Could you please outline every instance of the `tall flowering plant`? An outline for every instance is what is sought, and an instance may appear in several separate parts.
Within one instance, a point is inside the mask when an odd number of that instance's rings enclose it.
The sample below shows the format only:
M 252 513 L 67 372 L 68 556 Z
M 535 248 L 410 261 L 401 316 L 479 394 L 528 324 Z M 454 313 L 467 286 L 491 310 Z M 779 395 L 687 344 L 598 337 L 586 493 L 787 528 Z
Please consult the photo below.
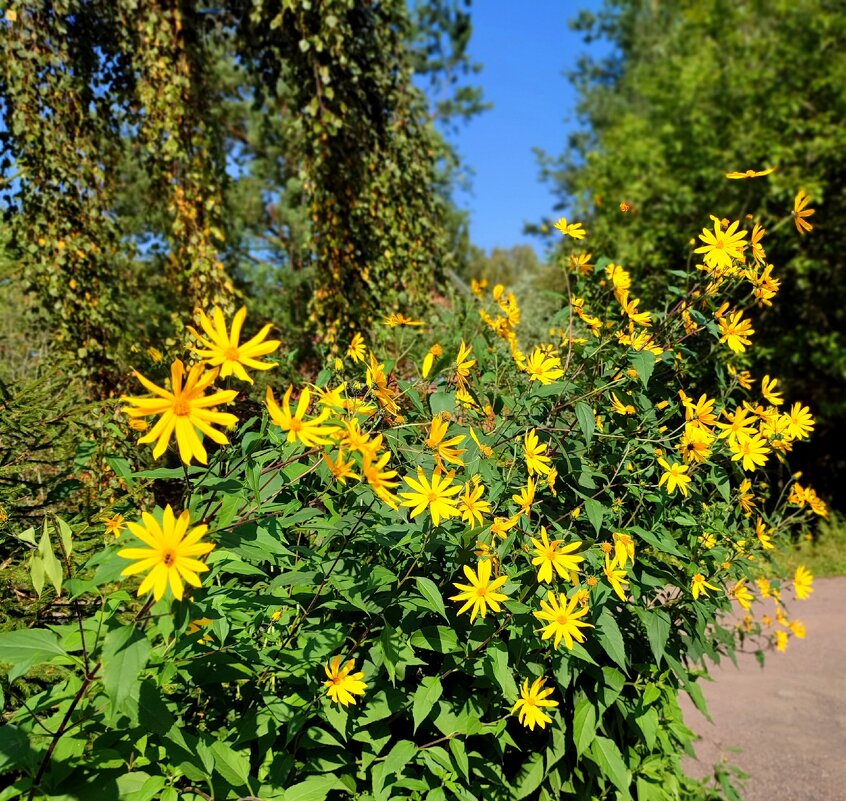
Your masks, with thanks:
M 156 457 L 184 463 L 124 474 L 128 494 L 106 515 L 110 541 L 74 575 L 59 574 L 55 589 L 73 602 L 77 620 L 0 635 L 0 657 L 13 683 L 38 666 L 49 668 L 49 682 L 40 694 L 12 697 L 1 751 L 17 797 L 43 798 L 107 787 L 114 798 L 208 799 L 445 798 L 679 798 L 692 786 L 679 761 L 693 741 L 678 708 L 680 692 L 705 708 L 698 679 L 741 642 L 782 650 L 805 633 L 792 601 L 811 594 L 813 578 L 805 568 L 785 577 L 771 560 L 777 544 L 827 507 L 785 467 L 790 450 L 813 432 L 810 409 L 785 399 L 774 376 L 751 377 L 742 361 L 754 338 L 754 305 L 766 305 L 779 286 L 764 253 L 761 230 L 714 217 L 690 271 L 675 272 L 663 306 L 646 309 L 636 295 L 637 271 L 575 251 L 568 261 L 567 292 L 543 342 L 523 341 L 519 300 L 505 287 L 473 281 L 473 304 L 446 317 L 419 321 L 398 313 L 386 318 L 379 346 L 360 334 L 307 385 L 269 386 L 259 411 L 240 419 L 230 410 L 254 372 L 272 369 L 280 343 L 266 340 L 267 326 L 241 346 L 241 311 L 230 328 L 218 309 L 205 314 L 187 365 L 174 360 L 169 387 L 137 375 L 147 394 L 123 398 L 124 410 Z M 558 230 L 578 242 L 590 234 L 580 224 L 563 221 Z M 163 508 L 144 501 L 152 484 L 170 499 Z

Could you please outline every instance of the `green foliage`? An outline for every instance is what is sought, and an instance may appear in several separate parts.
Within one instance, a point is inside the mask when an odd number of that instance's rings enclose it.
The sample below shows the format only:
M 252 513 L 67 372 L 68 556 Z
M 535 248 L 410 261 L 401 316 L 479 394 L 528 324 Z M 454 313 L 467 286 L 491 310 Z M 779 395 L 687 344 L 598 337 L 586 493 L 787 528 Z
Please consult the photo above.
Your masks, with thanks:
M 717 335 L 706 325 L 690 336 L 678 314 L 653 311 L 649 359 L 610 332 L 626 319 L 601 274 L 571 287 L 587 304 L 573 307 L 564 296 L 548 325 L 558 332 L 551 343 L 520 340 L 518 301 L 505 290 L 477 290 L 478 307 L 432 320 L 435 336 L 420 327 L 401 327 L 362 363 L 328 364 L 316 379 L 323 399 L 299 426 L 249 407 L 225 446 L 209 447 L 209 465 L 132 471 L 111 460 L 131 491 L 152 480 L 213 546 L 195 588 L 177 573 L 180 545 L 164 539 L 159 560 L 186 596 L 136 599 L 137 576 L 120 578 L 139 543 L 131 530 L 75 562 L 87 525 L 74 523 L 72 544 L 63 520 L 21 535 L 28 562 L 62 552 L 61 574 L 40 586 L 41 600 L 60 612 L 43 625 L 0 634 L 0 662 L 9 669 L 0 766 L 11 787 L 7 798 L 91 797 L 191 799 L 439 799 L 608 798 L 648 800 L 737 797 L 727 773 L 708 791 L 685 778 L 680 761 L 694 743 L 677 703 L 682 691 L 705 711 L 700 683 L 709 661 L 730 657 L 741 639 L 764 649 L 770 636 L 751 619 L 741 629 L 722 621 L 738 581 L 770 572 L 769 555 L 737 496 L 745 472 L 723 439 L 702 462 L 689 462 L 689 492 L 667 491 L 659 456 L 675 462 L 679 434 L 691 421 L 678 389 L 691 387 L 687 365 L 712 365 L 717 410 L 734 408 L 749 397 L 716 357 Z M 777 465 L 752 491 L 772 537 L 783 543 L 811 513 L 766 492 L 780 478 Z M 571 647 L 540 635 L 549 622 L 536 617 L 551 590 L 568 596 L 586 626 Z M 490 565 L 505 600 L 473 618 L 454 597 L 472 567 L 478 577 Z M 579 566 L 541 583 L 535 559 L 542 525 L 551 538 L 578 545 Z M 548 723 L 527 729 L 515 713 L 538 678 L 551 690 Z M 360 673 L 365 686 L 348 706 L 330 699 L 332 660 Z M 529 474 L 525 435 L 535 430 L 558 477 Z M 433 498 L 408 498 L 420 476 L 452 486 L 435 525 Z M 475 486 L 483 487 L 482 523 L 459 515 Z M 326 445 L 302 442 L 321 407 Z M 596 337 L 583 329 L 587 305 L 609 322 Z M 425 379 L 416 367 L 435 338 L 441 350 Z M 142 502 L 130 520 L 149 510 L 162 525 L 170 512 Z M 633 404 L 634 414 L 611 412 L 613 396 Z M 343 454 L 355 475 L 335 478 Z M 437 442 L 433 414 L 450 429 Z M 701 315 L 719 300 L 706 297 L 697 308 Z M 693 597 L 698 576 L 712 587 Z M 609 578 L 615 570 L 627 583 L 618 590 Z M 774 578 L 786 603 L 789 585 Z M 356 444 L 356 423 L 367 436 Z
M 846 429 L 846 318 L 840 298 L 846 291 L 842 244 L 846 206 L 844 179 L 846 136 L 841 121 L 846 113 L 846 19 L 837 5 L 807 0 L 762 3 L 757 0 L 655 3 L 632 0 L 609 0 L 598 15 L 582 14 L 577 24 L 589 40 L 605 39 L 612 49 L 608 58 L 586 60 L 572 78 L 580 93 L 579 111 L 585 128 L 571 137 L 566 153 L 545 160 L 546 172 L 564 204 L 589 221 L 590 245 L 652 280 L 647 298 L 659 298 L 669 269 L 687 260 L 689 235 L 699 229 L 703 197 L 709 199 L 712 214 L 738 219 L 752 209 L 767 231 L 764 243 L 782 288 L 771 310 L 764 310 L 762 330 L 749 362 L 759 379 L 765 372 L 782 377 L 793 394 L 803 397 L 819 415 L 820 430 L 814 444 L 797 452 L 797 464 L 838 503 L 837 478 L 845 470 L 843 433 Z M 793 199 L 800 187 L 812 194 L 814 230 L 802 240 L 790 220 Z M 776 167 L 769 177 L 742 181 L 726 180 L 725 172 Z M 623 200 L 634 207 L 624 215 L 618 206 Z
M 779 561 L 793 570 L 800 564 L 806 565 L 815 576 L 846 576 L 846 522 L 842 514 L 833 513 L 831 519 L 822 521 L 811 531 L 804 532 L 797 541 L 785 544 Z

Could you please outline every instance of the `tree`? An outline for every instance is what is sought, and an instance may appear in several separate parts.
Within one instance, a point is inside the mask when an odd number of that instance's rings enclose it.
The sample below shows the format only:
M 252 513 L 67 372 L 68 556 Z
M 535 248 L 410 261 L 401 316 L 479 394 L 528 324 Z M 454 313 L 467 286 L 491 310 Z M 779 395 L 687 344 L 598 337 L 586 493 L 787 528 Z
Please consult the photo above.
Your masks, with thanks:
M 818 415 L 819 437 L 797 455 L 797 462 L 811 471 L 820 485 L 843 469 L 846 422 L 846 309 L 840 300 L 846 288 L 842 242 L 846 214 L 846 133 L 841 124 L 846 108 L 846 21 L 838 4 L 816 0 L 647 2 L 640 0 L 609 0 L 599 15 L 583 14 L 576 23 L 589 40 L 604 38 L 613 46 L 609 58 L 585 60 L 572 78 L 579 91 L 583 129 L 572 136 L 562 156 L 544 159 L 545 176 L 555 185 L 562 203 L 589 221 L 590 248 L 622 262 L 646 279 L 665 281 L 665 269 L 680 265 L 690 256 L 690 239 L 709 223 L 699 215 L 705 201 L 716 216 L 742 219 L 748 209 L 762 209 L 759 220 L 768 231 L 763 242 L 782 288 L 772 308 L 760 309 L 761 324 L 751 362 L 758 378 L 767 373 L 783 376 L 790 396 L 807 398 Z M 792 201 L 800 187 L 810 192 L 817 210 L 812 233 L 801 238 L 791 220 Z M 728 181 L 725 172 L 776 166 L 768 178 Z M 619 208 L 622 201 L 632 206 L 626 215 Z

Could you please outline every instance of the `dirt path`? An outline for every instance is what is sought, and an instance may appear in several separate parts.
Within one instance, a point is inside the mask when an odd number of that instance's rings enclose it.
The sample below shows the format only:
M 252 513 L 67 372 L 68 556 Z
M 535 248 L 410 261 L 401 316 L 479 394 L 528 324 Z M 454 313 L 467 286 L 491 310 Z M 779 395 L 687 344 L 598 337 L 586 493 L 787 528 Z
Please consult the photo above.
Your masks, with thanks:
M 791 639 L 786 653 L 769 653 L 763 670 L 753 655 L 739 654 L 737 669 L 729 662 L 713 668 L 714 683 L 702 683 L 714 723 L 710 723 L 689 703 L 683 704 L 688 725 L 703 738 L 697 745 L 698 761 L 688 760 L 687 768 L 691 775 L 702 776 L 709 774 L 713 764 L 723 758 L 750 774 L 744 795 L 745 801 L 846 801 L 846 577 L 816 580 L 811 598 L 790 604 L 792 613 L 806 624 L 807 636 L 804 640 Z

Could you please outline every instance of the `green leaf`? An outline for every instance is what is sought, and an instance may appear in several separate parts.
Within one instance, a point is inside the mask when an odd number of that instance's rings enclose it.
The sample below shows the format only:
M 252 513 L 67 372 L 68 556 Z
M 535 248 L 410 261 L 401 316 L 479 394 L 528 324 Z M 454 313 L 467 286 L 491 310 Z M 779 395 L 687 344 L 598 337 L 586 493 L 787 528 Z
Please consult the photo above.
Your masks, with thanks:
M 463 741 L 452 737 L 449 741 L 449 747 L 456 765 L 459 769 L 460 773 L 464 775 L 465 779 L 469 780 L 469 760 L 467 756 L 466 749 Z
M 26 673 L 29 668 L 35 665 L 47 663 L 59 658 L 63 663 L 72 661 L 67 653 L 60 645 L 58 636 L 51 631 L 44 629 L 23 629 L 0 634 L 0 663 L 7 663 L 13 666 L 9 673 L 9 682 L 13 681 L 18 677 Z
M 654 747 L 656 741 L 659 723 L 659 717 L 655 708 L 650 707 L 636 718 L 636 722 L 643 735 L 645 743 L 650 750 Z
M 441 392 L 435 392 L 430 396 L 429 401 L 433 417 L 445 412 L 452 414 L 455 410 L 456 398 L 455 393 Z
M 575 406 L 575 413 L 580 428 L 585 438 L 586 443 L 590 445 L 595 429 L 595 416 L 590 406 L 583 402 L 578 402 Z
M 324 775 L 310 777 L 304 781 L 286 788 L 284 795 L 284 801 L 323 801 L 332 789 L 344 790 L 348 789 L 334 776 Z
M 414 731 L 416 731 L 420 724 L 430 713 L 434 705 L 441 697 L 443 690 L 439 677 L 435 676 L 428 676 L 423 678 L 420 685 L 414 695 L 413 700 L 413 707 Z
M 26 734 L 13 724 L 6 722 L 0 729 L 0 776 L 14 768 L 31 766 L 35 754 L 30 747 Z
M 427 602 L 428 607 L 440 615 L 446 620 L 448 620 L 444 603 L 441 593 L 436 584 L 430 579 L 423 577 L 416 577 L 415 579 L 418 590 L 423 597 Z
M 530 795 L 540 786 L 545 776 L 544 761 L 542 752 L 534 752 L 527 760 L 521 768 L 516 778 L 516 785 L 514 793 L 516 799 L 522 799 Z
M 664 610 L 641 610 L 640 615 L 641 619 L 645 626 L 649 644 L 656 661 L 659 665 L 664 654 L 672 624 L 669 616 Z
M 443 626 L 435 627 L 423 627 L 412 634 L 409 641 L 412 646 L 418 648 L 423 648 L 437 651 L 441 653 L 448 653 L 462 650 L 458 642 L 457 634 L 452 628 Z
M 487 652 L 487 660 L 494 678 L 501 688 L 506 701 L 511 705 L 516 700 L 518 693 L 518 687 L 509 668 L 509 656 L 507 646 L 500 641 L 488 647 Z
M 127 702 L 140 683 L 140 674 L 148 660 L 151 648 L 150 643 L 144 634 L 137 629 L 134 624 L 126 624 L 109 632 L 105 639 L 102 656 L 103 686 L 111 702 L 113 715 L 124 710 Z
M 37 545 L 36 544 L 36 536 L 34 527 L 30 527 L 30 528 L 19 534 L 15 535 L 17 539 L 19 539 L 33 546 Z
M 591 744 L 596 734 L 596 711 L 593 703 L 587 697 L 582 697 L 576 704 L 572 725 L 574 742 L 577 754 L 581 756 Z
M 598 536 L 602 526 L 604 511 L 604 506 L 594 499 L 586 499 L 584 503 L 586 513 L 589 520 L 594 527 Z
M 622 634 L 616 621 L 607 609 L 603 609 L 596 623 L 597 640 L 611 659 L 625 671 L 627 668 L 625 648 Z
M 61 518 L 56 517 L 56 520 L 62 545 L 64 552 L 67 556 L 71 555 L 73 546 L 72 537 L 72 531 L 69 525 Z
M 53 585 L 57 595 L 61 594 L 63 578 L 63 571 L 61 563 L 54 554 L 47 521 L 45 520 L 42 534 L 37 551 L 32 558 L 33 568 L 36 562 L 40 561 L 43 574 Z M 33 573 L 33 582 L 35 587 L 35 573 Z M 37 594 L 41 595 L 40 589 L 36 588 Z M 43 590 L 43 578 L 41 578 L 42 588 Z
M 628 793 L 631 782 L 631 775 L 625 764 L 621 754 L 615 742 L 608 738 L 601 736 L 596 736 L 591 745 L 591 756 L 603 774 L 609 778 L 620 791 L 629 797 Z
M 386 777 L 391 774 L 396 774 L 398 777 L 402 775 L 404 767 L 417 752 L 417 746 L 412 741 L 406 740 L 399 740 L 393 747 L 387 755 L 384 762 L 383 775 Z
M 655 355 L 648 351 L 641 351 L 631 355 L 631 363 L 633 368 L 636 372 L 645 388 L 646 387 L 655 367 L 656 359 Z
M 222 741 L 213 742 L 210 749 L 215 759 L 214 768 L 227 783 L 234 786 L 242 786 L 247 785 L 250 773 L 250 761 L 246 752 L 238 752 Z

